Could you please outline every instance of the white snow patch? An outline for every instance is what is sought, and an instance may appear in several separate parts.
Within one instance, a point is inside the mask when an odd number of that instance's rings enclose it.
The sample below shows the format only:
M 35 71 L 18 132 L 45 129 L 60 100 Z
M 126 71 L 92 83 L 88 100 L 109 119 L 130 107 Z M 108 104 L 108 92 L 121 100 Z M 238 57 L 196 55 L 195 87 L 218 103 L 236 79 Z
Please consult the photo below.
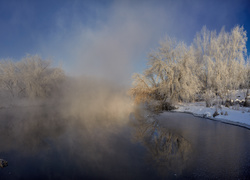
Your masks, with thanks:
M 193 103 L 182 103 L 175 106 L 179 109 L 173 110 L 176 112 L 186 112 L 191 113 L 196 116 L 205 117 L 211 119 L 229 123 L 234 124 L 235 124 L 250 128 L 250 108 L 248 107 L 239 107 L 239 110 L 231 109 L 234 107 L 230 107 L 228 108 L 224 106 L 223 106 L 216 111 L 219 113 L 219 115 L 214 117 L 213 116 L 213 115 L 216 110 L 216 107 L 205 107 L 205 102 L 197 102 Z M 228 115 L 225 115 L 226 111 Z

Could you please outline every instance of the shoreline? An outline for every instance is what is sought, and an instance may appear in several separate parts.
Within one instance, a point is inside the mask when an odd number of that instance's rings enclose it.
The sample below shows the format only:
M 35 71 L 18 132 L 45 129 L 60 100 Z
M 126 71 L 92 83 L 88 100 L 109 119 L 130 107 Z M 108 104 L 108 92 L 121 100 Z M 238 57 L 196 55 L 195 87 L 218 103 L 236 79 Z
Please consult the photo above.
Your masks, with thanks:
M 206 119 L 219 122 L 222 123 L 236 126 L 250 130 L 250 125 L 244 123 L 232 121 L 227 119 L 217 118 L 210 117 L 206 116 L 203 114 L 199 114 L 188 111 L 179 111 L 173 110 L 168 112 L 177 113 L 184 113 L 194 115 L 192 116 Z

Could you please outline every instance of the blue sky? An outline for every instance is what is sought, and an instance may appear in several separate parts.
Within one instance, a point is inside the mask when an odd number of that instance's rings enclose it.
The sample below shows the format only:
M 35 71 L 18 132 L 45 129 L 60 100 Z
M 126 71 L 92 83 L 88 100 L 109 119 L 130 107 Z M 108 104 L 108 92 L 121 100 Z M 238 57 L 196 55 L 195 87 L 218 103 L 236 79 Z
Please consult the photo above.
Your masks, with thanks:
M 208 29 L 220 31 L 223 25 L 228 32 L 236 25 L 243 25 L 246 31 L 250 34 L 250 1 L 246 0 L 237 0 L 233 1 L 219 0 L 209 0 L 205 1 L 195 0 L 178 0 L 172 1 L 144 0 L 124 0 L 108 1 L 102 0 L 98 1 L 92 0 L 15 0 L 0 0 L 0 59 L 10 58 L 16 61 L 24 57 L 27 53 L 32 54 L 37 54 L 44 58 L 50 58 L 57 64 L 61 64 L 68 74 L 93 75 L 102 76 L 119 81 L 127 81 L 133 72 L 141 72 L 146 65 L 147 59 L 147 54 L 158 46 L 158 42 L 167 35 L 175 37 L 190 44 L 196 33 L 201 30 L 202 26 L 206 25 Z M 246 45 L 250 50 L 250 41 Z

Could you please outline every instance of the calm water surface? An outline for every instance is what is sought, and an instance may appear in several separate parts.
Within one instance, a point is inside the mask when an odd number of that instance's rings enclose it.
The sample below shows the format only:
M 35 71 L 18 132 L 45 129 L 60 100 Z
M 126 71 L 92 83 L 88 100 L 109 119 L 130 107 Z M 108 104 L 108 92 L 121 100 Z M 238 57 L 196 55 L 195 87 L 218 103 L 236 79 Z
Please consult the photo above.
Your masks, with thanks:
M 38 108 L 16 108 L 0 110 L 0 158 L 8 161 L 10 166 L 0 169 L 0 179 L 105 179 L 250 179 L 250 130 L 209 120 L 198 118 L 188 114 L 178 113 L 164 113 L 160 116 L 152 116 L 145 112 L 138 110 L 130 114 L 128 118 L 116 119 L 110 115 L 95 116 L 90 119 L 63 115 L 52 108 Z

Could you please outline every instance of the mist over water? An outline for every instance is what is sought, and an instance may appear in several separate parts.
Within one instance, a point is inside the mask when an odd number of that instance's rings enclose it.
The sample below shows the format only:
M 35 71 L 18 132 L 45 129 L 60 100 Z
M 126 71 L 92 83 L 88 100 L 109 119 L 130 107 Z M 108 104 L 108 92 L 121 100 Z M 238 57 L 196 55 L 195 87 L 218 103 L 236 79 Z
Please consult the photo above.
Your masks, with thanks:
M 0 138 L 0 157 L 8 161 L 8 166 L 0 170 L 0 179 L 7 179 L 129 179 L 159 179 L 166 178 L 170 179 L 201 178 L 241 178 L 249 176 L 249 145 L 244 139 L 249 138 L 250 134 L 249 130 L 233 126 L 178 113 L 167 113 L 163 116 L 156 116 L 140 108 L 134 108 L 131 113 L 129 108 L 118 111 L 118 108 L 112 105 L 112 101 L 101 111 L 95 111 L 96 102 L 92 104 L 89 100 L 91 93 L 86 96 L 76 96 L 89 103 L 89 107 L 72 101 L 62 100 L 61 104 L 53 104 L 28 107 L 15 107 L 0 110 Z M 125 99 L 118 96 L 113 102 L 120 102 L 122 106 L 127 107 L 122 103 Z M 100 94 L 107 93 L 104 89 Z M 100 100 L 99 106 L 103 105 Z M 79 92 L 74 95 L 82 94 Z
M 132 110 L 132 102 L 130 98 L 127 94 L 127 87 L 117 85 L 110 81 L 107 81 L 100 78 L 99 79 L 95 78 L 82 78 L 78 78 L 72 79 L 66 82 L 65 87 L 63 91 L 63 95 L 62 99 L 66 106 L 62 108 L 62 113 L 67 116 L 68 114 L 85 119 L 91 122 L 96 120 L 100 116 L 104 116 L 108 115 L 111 119 L 117 119 L 118 122 L 122 123 L 124 117 L 128 117 L 128 115 Z
M 12 107 L 6 108 L 0 110 L 0 135 L 1 139 L 0 144 L 0 157 L 8 160 L 9 166 L 1 171 L 0 176 L 1 179 L 34 178 L 42 179 L 55 178 L 63 179 L 87 177 L 90 175 L 94 177 L 101 177 L 110 176 L 111 171 L 113 166 L 120 160 L 124 166 L 130 166 L 126 160 L 130 158 L 123 155 L 127 149 L 122 149 L 129 141 L 129 137 L 124 137 L 122 134 L 127 131 L 123 126 L 129 121 L 129 114 L 132 109 L 132 103 L 126 94 L 126 90 L 122 87 L 118 87 L 111 83 L 101 79 L 89 78 L 68 78 L 65 83 L 60 96 L 38 102 L 30 101 L 25 101 L 25 105 L 15 102 Z M 120 142 L 119 137 L 125 140 Z M 109 162 L 109 166 L 104 165 Z M 98 172 L 96 176 L 94 171 Z

